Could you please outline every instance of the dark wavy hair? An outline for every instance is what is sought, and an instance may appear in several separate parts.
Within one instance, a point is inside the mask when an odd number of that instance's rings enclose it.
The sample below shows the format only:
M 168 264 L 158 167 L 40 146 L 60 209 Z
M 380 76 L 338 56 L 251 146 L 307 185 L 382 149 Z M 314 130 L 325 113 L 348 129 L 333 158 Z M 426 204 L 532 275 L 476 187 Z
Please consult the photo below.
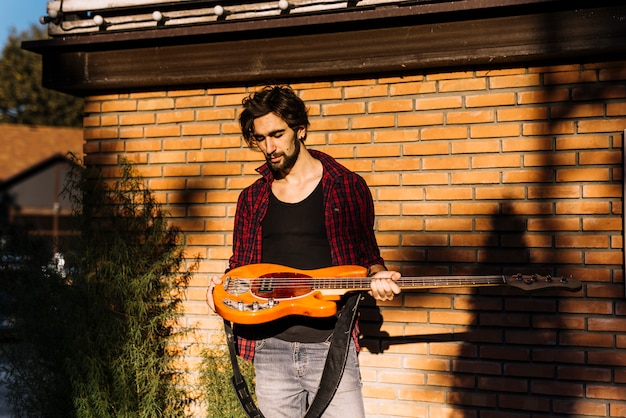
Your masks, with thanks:
M 273 113 L 281 118 L 289 127 L 295 131 L 302 127 L 307 128 L 309 124 L 307 109 L 304 103 L 295 93 L 290 87 L 273 85 L 265 87 L 261 90 L 250 95 L 242 101 L 243 109 L 239 117 L 240 124 L 242 133 L 245 140 L 250 147 L 254 146 L 254 139 L 253 134 L 254 120 L 267 114 Z

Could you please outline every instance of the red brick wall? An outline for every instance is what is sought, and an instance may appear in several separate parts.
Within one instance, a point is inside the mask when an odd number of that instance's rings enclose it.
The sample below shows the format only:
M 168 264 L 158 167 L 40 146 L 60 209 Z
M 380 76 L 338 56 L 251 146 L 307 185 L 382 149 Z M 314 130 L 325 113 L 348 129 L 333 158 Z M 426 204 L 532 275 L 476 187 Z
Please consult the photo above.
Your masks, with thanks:
M 309 147 L 326 151 L 363 176 L 371 187 L 377 209 L 376 232 L 387 264 L 407 276 L 533 273 L 572 276 L 585 282 L 583 289 L 574 293 L 552 290 L 531 295 L 510 287 L 436 289 L 411 292 L 377 307 L 367 299 L 362 314 L 364 336 L 361 360 L 368 417 L 416 417 L 509 418 L 563 416 L 626 417 L 626 309 L 623 274 L 622 159 L 623 132 L 626 127 L 626 62 L 403 75 L 399 77 L 291 84 L 309 105 L 312 124 L 307 142 Z M 188 324 L 198 326 L 202 344 L 221 343 L 220 319 L 210 314 L 203 300 L 208 274 L 222 272 L 230 255 L 232 221 L 239 191 L 254 180 L 261 155 L 244 147 L 236 119 L 242 98 L 251 90 L 240 87 L 91 96 L 86 101 L 87 162 L 104 166 L 112 177 L 120 156 L 134 160 L 149 184 L 187 235 L 190 255 L 199 254 L 205 259 L 190 288 L 186 308 Z

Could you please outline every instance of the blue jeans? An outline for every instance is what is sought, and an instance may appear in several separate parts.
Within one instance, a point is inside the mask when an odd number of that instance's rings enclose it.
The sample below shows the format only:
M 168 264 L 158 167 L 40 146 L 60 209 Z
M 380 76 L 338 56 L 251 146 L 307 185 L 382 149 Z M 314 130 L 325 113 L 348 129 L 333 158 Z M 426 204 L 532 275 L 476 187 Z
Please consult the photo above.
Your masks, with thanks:
M 256 372 L 256 385 L 255 390 L 259 408 L 266 418 L 300 418 L 304 416 L 309 405 L 317 391 L 330 343 L 294 343 L 272 338 L 257 341 L 255 351 L 254 364 Z M 324 418 L 365 418 L 361 387 L 360 373 L 354 341 L 350 340 L 350 348 L 345 369 L 335 396 L 322 416 Z

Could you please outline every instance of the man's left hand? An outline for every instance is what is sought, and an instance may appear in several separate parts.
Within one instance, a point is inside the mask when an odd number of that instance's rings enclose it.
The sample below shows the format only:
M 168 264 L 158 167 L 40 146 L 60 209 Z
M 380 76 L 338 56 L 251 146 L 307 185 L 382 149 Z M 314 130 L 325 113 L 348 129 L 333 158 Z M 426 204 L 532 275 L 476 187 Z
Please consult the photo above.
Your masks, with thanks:
M 401 292 L 400 288 L 396 282 L 401 276 L 400 272 L 383 270 L 376 273 L 372 276 L 371 287 L 369 294 L 377 300 L 385 301 L 392 300 L 395 296 Z

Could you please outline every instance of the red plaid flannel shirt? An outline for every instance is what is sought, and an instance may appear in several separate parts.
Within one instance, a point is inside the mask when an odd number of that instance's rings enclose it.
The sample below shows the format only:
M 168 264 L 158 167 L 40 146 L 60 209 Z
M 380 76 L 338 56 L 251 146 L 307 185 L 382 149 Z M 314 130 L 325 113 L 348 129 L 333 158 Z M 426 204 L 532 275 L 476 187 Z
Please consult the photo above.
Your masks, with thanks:
M 375 213 L 371 193 L 363 178 L 344 167 L 327 154 L 313 150 L 309 150 L 312 156 L 321 161 L 324 168 L 322 182 L 324 197 L 324 210 L 327 236 L 329 240 L 333 265 L 358 265 L 368 268 L 373 265 L 383 263 L 373 229 Z M 233 254 L 229 261 L 229 269 L 261 262 L 262 246 L 262 221 L 267 211 L 273 177 L 269 165 L 265 164 L 256 170 L 263 176 L 241 192 L 238 200 L 233 233 Z M 251 361 L 254 356 L 255 340 L 249 340 L 237 335 L 238 354 L 243 358 Z M 355 343 L 358 348 L 358 323 L 353 333 Z

